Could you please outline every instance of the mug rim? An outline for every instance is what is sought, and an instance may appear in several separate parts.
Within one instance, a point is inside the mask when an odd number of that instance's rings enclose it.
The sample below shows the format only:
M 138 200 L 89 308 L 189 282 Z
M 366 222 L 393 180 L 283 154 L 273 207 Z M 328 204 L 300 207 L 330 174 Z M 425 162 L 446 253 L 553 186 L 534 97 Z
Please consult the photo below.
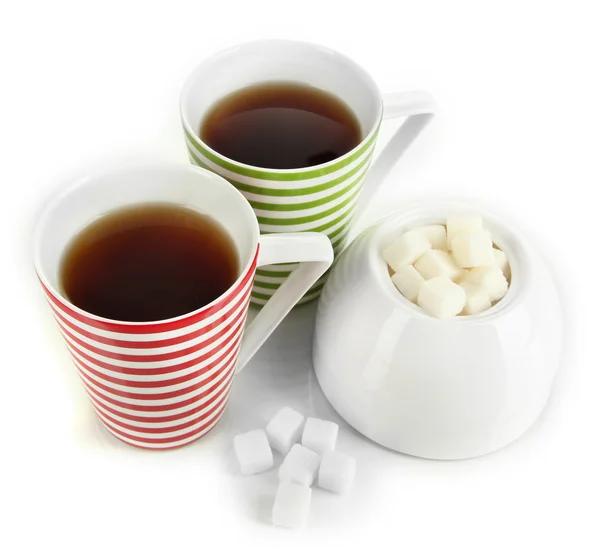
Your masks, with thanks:
M 186 79 L 180 93 L 180 115 L 185 132 L 204 147 L 221 161 L 227 162 L 238 169 L 285 175 L 303 174 L 327 169 L 336 165 L 340 162 L 347 162 L 349 158 L 358 152 L 360 148 L 373 139 L 379 128 L 383 115 L 383 104 L 381 92 L 375 81 L 365 69 L 350 57 L 333 49 L 307 41 L 282 39 L 259 39 L 245 42 L 229 47 L 212 54 L 195 67 Z M 322 51 L 332 57 L 343 60 L 348 65 L 377 92 L 376 100 L 378 104 L 377 114 L 373 126 L 357 145 L 343 155 L 324 163 L 307 167 L 286 169 L 261 167 L 237 161 L 220 153 L 206 143 L 191 126 L 184 110 L 189 101 L 189 91 L 197 76 L 208 64 L 220 56 L 233 53 L 240 49 L 260 44 L 272 44 L 298 45 Z
M 237 189 L 218 174 L 198 166 L 188 164 L 162 163 L 145 163 L 133 165 L 116 166 L 99 169 L 57 187 L 48 198 L 37 219 L 33 233 L 33 263 L 36 274 L 43 287 L 57 300 L 63 305 L 75 311 L 90 321 L 128 327 L 140 327 L 158 325 L 168 325 L 175 322 L 184 321 L 220 303 L 234 292 L 250 271 L 256 265 L 259 248 L 259 228 L 257 219 L 249 203 Z M 149 170 L 154 171 L 161 170 L 166 172 L 170 170 L 175 171 L 188 170 L 197 175 L 208 176 L 219 182 L 223 188 L 238 200 L 252 224 L 252 246 L 254 250 L 250 252 L 246 263 L 241 267 L 238 275 L 235 280 L 227 290 L 210 302 L 185 314 L 165 319 L 150 321 L 126 321 L 107 318 L 89 312 L 72 303 L 49 281 L 44 269 L 41 256 L 41 240 L 43 231 L 48 225 L 54 208 L 74 191 L 98 179 L 124 173 Z M 72 234 L 70 241 L 77 234 Z

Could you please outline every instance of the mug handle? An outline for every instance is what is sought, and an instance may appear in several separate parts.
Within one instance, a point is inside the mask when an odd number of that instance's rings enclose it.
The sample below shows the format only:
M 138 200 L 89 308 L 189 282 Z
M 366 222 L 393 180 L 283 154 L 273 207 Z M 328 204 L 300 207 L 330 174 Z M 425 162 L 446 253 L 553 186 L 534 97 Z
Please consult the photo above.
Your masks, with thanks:
M 383 112 L 382 121 L 399 117 L 407 117 L 372 164 L 368 172 L 354 217 L 356 220 L 362 214 L 378 189 L 395 164 L 424 128 L 431 120 L 436 110 L 436 104 L 432 96 L 424 91 L 410 91 L 387 94 L 383 95 Z
M 333 250 L 329 239 L 326 235 L 318 233 L 288 233 L 260 235 L 257 268 L 265 265 L 298 262 L 302 263 L 289 276 L 264 306 L 251 323 L 246 326 L 236 367 L 236 373 L 240 372 L 251 358 L 298 301 L 302 298 L 308 289 L 327 271 L 333 260 Z

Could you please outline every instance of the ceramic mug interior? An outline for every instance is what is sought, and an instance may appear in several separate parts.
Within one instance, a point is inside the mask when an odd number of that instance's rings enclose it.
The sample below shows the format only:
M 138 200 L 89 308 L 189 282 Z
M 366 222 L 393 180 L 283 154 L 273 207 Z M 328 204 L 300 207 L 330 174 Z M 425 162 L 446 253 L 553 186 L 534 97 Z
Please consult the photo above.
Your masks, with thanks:
M 322 89 L 336 96 L 347 104 L 357 117 L 361 128 L 363 142 L 377 129 L 382 113 L 381 95 L 373 79 L 357 64 L 346 56 L 324 47 L 301 42 L 282 40 L 266 40 L 239 45 L 217 54 L 199 65 L 189 77 L 181 93 L 181 115 L 185 129 L 197 137 L 204 117 L 215 102 L 233 92 L 249 85 L 267 81 L 294 81 Z M 304 169 L 292 169 L 287 171 L 301 171 Z M 267 171 L 279 171 L 274 168 Z M 218 157 L 218 152 L 211 149 Z M 238 163 L 230 159 L 230 163 Z
M 38 222 L 34 238 L 34 266 L 44 285 L 54 292 L 56 297 L 63 299 L 59 277 L 62 255 L 74 236 L 83 228 L 100 217 L 120 207 L 151 202 L 169 203 L 183 206 L 208 215 L 221 224 L 232 238 L 240 260 L 240 276 L 247 271 L 256 252 L 259 234 L 256 218 L 249 204 L 235 188 L 217 175 L 190 165 L 172 166 L 142 166 L 110 170 L 88 177 L 58 193 L 54 199 L 47 205 Z

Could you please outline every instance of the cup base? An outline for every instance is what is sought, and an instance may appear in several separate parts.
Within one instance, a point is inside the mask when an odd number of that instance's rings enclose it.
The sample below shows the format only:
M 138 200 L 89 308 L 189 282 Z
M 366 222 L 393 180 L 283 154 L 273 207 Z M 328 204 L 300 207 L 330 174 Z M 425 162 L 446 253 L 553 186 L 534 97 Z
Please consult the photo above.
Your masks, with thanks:
M 96 415 L 103 427 L 116 438 L 120 441 L 130 446 L 138 449 L 163 451 L 168 450 L 177 450 L 193 443 L 203 438 L 211 432 L 218 424 L 222 415 L 221 411 L 213 423 L 212 423 L 197 436 L 191 436 L 189 439 L 183 440 L 177 444 L 167 446 L 159 444 L 151 444 L 147 442 L 137 442 L 118 434 L 108 425 L 104 421 L 100 416 Z

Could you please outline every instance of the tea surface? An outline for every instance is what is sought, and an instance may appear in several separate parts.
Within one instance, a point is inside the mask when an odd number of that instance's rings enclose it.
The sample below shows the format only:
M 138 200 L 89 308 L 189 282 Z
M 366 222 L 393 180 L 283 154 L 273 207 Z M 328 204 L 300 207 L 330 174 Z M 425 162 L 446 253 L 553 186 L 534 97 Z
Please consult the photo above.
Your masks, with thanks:
M 322 90 L 298 83 L 270 82 L 250 86 L 239 90 L 225 97 L 215 104 L 205 117 L 200 128 L 200 138 L 213 149 L 228 158 L 248 165 L 265 168 L 284 169 L 303 168 L 317 165 L 331 161 L 349 152 L 361 142 L 361 129 L 355 115 L 345 103 L 335 96 Z
M 76 235 L 63 255 L 60 276 L 63 293 L 73 304 L 90 313 L 109 319 L 140 322 L 167 319 L 191 312 L 213 301 L 230 288 L 239 274 L 238 256 L 233 241 L 223 227 L 210 217 L 180 206 L 154 203 L 118 209 L 93 222 Z

